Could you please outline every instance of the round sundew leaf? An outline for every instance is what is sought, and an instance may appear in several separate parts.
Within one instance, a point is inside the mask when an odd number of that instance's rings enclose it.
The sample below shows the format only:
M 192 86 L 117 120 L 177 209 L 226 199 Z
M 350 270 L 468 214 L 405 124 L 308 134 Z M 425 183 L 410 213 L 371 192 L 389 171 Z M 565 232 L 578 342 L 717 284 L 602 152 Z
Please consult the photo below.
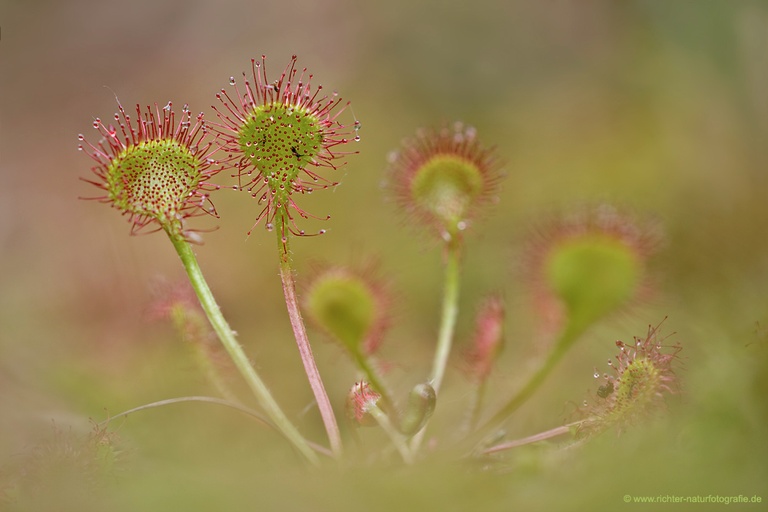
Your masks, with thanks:
M 635 294 L 641 278 L 642 264 L 630 247 L 611 237 L 590 235 L 566 240 L 556 245 L 552 250 L 545 269 L 548 282 L 555 293 L 565 304 L 574 322 L 582 324 L 587 324 L 608 313 L 625 303 Z
M 177 211 L 182 209 L 191 192 L 197 188 L 202 177 L 199 171 L 199 161 L 185 146 L 174 140 L 149 140 L 129 147 L 111 161 L 106 172 L 106 186 L 110 199 L 120 209 L 139 215 L 146 215 L 163 220 L 172 219 Z
M 225 162 L 237 171 L 233 176 L 238 178 L 237 189 L 247 191 L 261 207 L 253 226 L 262 222 L 267 230 L 277 229 L 282 238 L 286 240 L 289 233 L 298 236 L 307 235 L 297 224 L 299 218 L 317 217 L 304 210 L 297 195 L 330 188 L 338 184 L 323 174 L 325 170 L 335 170 L 344 165 L 343 159 L 356 152 L 342 149 L 347 143 L 358 140 L 357 133 L 360 124 L 345 125 L 338 117 L 349 106 L 349 102 L 344 103 L 336 92 L 327 95 L 321 86 L 312 86 L 313 75 L 298 66 L 295 54 L 277 79 L 267 77 L 266 55 L 259 59 L 251 59 L 251 77 L 243 73 L 244 83 L 239 87 L 234 77 L 230 77 L 229 85 L 235 89 L 230 93 L 223 89 L 215 95 L 224 108 L 213 107 L 221 123 L 211 123 L 211 128 L 217 135 L 214 143 L 227 154 Z M 288 250 L 288 244 L 283 242 L 283 252 Z
M 414 201 L 430 212 L 442 222 L 449 231 L 454 231 L 458 223 L 464 219 L 473 201 L 482 191 L 484 178 L 480 169 L 470 161 L 453 155 L 437 155 L 424 164 L 415 174 L 411 186 L 411 192 Z
M 362 343 L 372 326 L 375 319 L 375 307 L 376 302 L 372 292 L 360 281 L 350 277 L 328 276 L 315 283 L 309 292 L 307 299 L 307 309 L 313 320 L 329 334 L 341 342 L 349 350 L 353 353 L 360 353 Z
M 285 206 L 302 170 L 313 161 L 322 146 L 323 140 L 323 132 L 318 119 L 310 112 L 305 109 L 280 103 L 271 103 L 256 107 L 239 129 L 238 138 L 240 148 L 247 160 L 256 167 L 275 197 L 275 202 Z

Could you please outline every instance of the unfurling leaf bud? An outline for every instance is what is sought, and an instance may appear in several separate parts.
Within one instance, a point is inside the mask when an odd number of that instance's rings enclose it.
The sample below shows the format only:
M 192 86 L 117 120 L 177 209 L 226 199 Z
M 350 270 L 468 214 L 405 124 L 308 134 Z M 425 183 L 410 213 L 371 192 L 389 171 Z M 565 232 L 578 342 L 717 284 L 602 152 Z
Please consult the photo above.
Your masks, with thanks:
M 361 426 L 370 426 L 377 425 L 376 421 L 369 413 L 370 408 L 376 406 L 381 397 L 381 395 L 373 390 L 366 381 L 361 381 L 354 384 L 347 395 L 346 408 L 348 418 Z
M 436 403 L 436 393 L 432 386 L 428 383 L 420 383 L 415 386 L 409 394 L 408 403 L 401 420 L 400 425 L 400 429 L 403 434 L 410 436 L 414 435 L 422 429 L 433 414 Z
M 488 378 L 495 361 L 502 349 L 504 340 L 504 326 L 505 310 L 503 300 L 498 295 L 492 295 L 482 304 L 476 316 L 476 325 L 471 347 L 465 355 L 469 371 L 474 378 L 481 382 Z

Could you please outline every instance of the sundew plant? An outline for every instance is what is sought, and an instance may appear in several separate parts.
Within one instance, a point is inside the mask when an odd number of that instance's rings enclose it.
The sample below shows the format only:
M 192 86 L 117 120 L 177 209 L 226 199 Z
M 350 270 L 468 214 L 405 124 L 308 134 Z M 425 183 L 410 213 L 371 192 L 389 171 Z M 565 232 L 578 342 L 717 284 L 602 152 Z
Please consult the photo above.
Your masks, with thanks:
M 377 170 L 356 166 L 365 120 L 356 118 L 353 99 L 321 84 L 296 56 L 278 66 L 263 55 L 245 64 L 246 72 L 221 77 L 221 90 L 211 92 L 211 108 L 166 101 L 129 107 L 125 96 L 116 101 L 116 113 L 94 118 L 92 132 L 71 135 L 82 155 L 82 200 L 105 204 L 127 220 L 126 236 L 167 237 L 188 279 L 183 284 L 162 284 L 149 315 L 172 326 L 178 343 L 192 349 L 196 367 L 210 392 L 166 396 L 122 410 L 106 403 L 86 442 L 78 444 L 64 431 L 28 464 L 23 476 L 0 480 L 0 503 L 23 505 L 49 471 L 71 468 L 88 481 L 88 489 L 101 489 L 135 470 L 116 437 L 156 414 L 174 415 L 180 402 L 209 412 L 214 405 L 231 410 L 254 437 L 241 452 L 244 458 L 282 461 L 275 473 L 283 471 L 310 487 L 329 474 L 338 475 L 342 492 L 351 477 L 374 481 L 386 470 L 414 483 L 440 465 L 471 478 L 543 471 L 569 458 L 577 459 L 591 446 L 615 446 L 634 431 L 650 428 L 684 402 L 687 334 L 673 332 L 674 313 L 645 317 L 662 281 L 655 261 L 665 249 L 665 228 L 653 213 L 604 200 L 567 205 L 515 228 L 521 235 L 508 269 L 498 269 L 498 275 L 513 281 L 526 301 L 508 301 L 501 285 L 465 295 L 468 256 L 494 216 L 511 182 L 508 148 L 485 143 L 487 128 L 463 120 L 425 119 L 416 133 L 403 133 L 401 144 L 382 157 Z M 407 235 L 421 240 L 424 256 L 440 261 L 441 284 L 429 291 L 439 305 L 434 315 L 406 319 L 411 312 L 398 307 L 406 288 L 385 258 L 374 255 L 333 261 L 311 260 L 313 243 L 323 236 L 344 247 L 366 242 L 346 239 L 343 230 L 328 231 L 335 221 L 323 209 L 323 201 L 351 201 L 350 191 L 337 185 L 361 172 L 379 174 L 382 204 L 367 207 L 388 209 Z M 208 250 L 209 225 L 242 231 L 247 241 L 266 238 L 274 247 L 274 260 L 252 263 L 274 269 L 274 288 L 282 291 L 281 315 L 294 336 L 256 341 L 296 346 L 291 372 L 265 372 L 274 362 L 252 347 L 259 332 L 243 334 L 226 318 L 217 296 L 228 283 L 209 284 L 197 257 Z M 567 389 L 567 402 L 554 405 L 547 395 L 564 361 L 580 363 L 593 385 Z M 420 350 L 386 350 L 394 335 L 415 324 L 432 337 L 419 340 Z M 225 195 L 246 196 L 252 209 L 247 218 L 221 214 L 215 205 Z M 561 420 L 540 430 L 519 434 L 534 406 L 547 408 Z M 309 389 L 312 400 L 300 413 L 281 402 L 285 389 Z M 603 327 L 618 317 L 644 327 L 612 340 Z M 316 362 L 317 346 L 330 343 L 338 355 L 329 365 Z M 532 333 L 521 337 L 509 319 L 529 315 Z M 255 291 L 248 308 L 277 311 Z M 534 359 L 504 358 L 510 347 L 535 354 Z M 229 437 L 229 431 L 210 432 L 200 445 Z M 158 443 L 175 432 L 154 431 Z M 585 363 L 598 346 L 602 359 Z M 107 215 L 107 209 L 93 205 L 92 215 Z M 248 267 L 235 270 L 247 282 Z M 312 265 L 296 265 L 306 254 Z M 369 509 L 388 509 L 383 501 Z M 618 471 L 628 461 L 614 460 Z
M 425 127 L 392 152 L 383 168 L 384 192 L 415 234 L 424 233 L 442 255 L 444 270 L 441 317 L 432 319 L 436 326 L 431 370 L 409 391 L 388 383 L 386 367 L 376 356 L 390 326 L 391 283 L 370 267 L 325 263 L 309 274 L 301 297 L 297 293 L 292 238 L 322 235 L 326 231 L 307 232 L 302 224 L 310 217 L 331 222 L 330 217 L 309 213 L 302 205 L 303 195 L 336 187 L 340 167 L 352 166 L 362 123 L 353 117 L 349 102 L 313 83 L 313 76 L 293 58 L 275 78 L 268 74 L 266 56 L 251 61 L 250 69 L 215 93 L 214 120 L 193 113 L 186 103 L 177 115 L 172 103 L 136 107 L 133 117 L 120 103 L 112 121 L 94 120 L 95 136 L 80 135 L 80 149 L 93 159 L 92 176 L 83 179 L 101 191 L 93 199 L 108 204 L 128 218 L 131 234 L 163 232 L 177 252 L 199 303 L 179 301 L 172 309 L 179 330 L 189 329 L 199 307 L 229 358 L 254 395 L 254 407 L 233 393 L 189 400 L 208 400 L 244 410 L 283 437 L 287 454 L 291 451 L 311 466 L 335 465 L 348 458 L 358 464 L 418 464 L 442 451 L 460 459 L 500 464 L 506 450 L 560 436 L 555 451 L 610 430 L 621 432 L 665 410 L 667 398 L 679 390 L 676 369 L 681 346 L 661 335 L 662 319 L 651 319 L 647 333 L 628 333 L 633 342 L 616 341 L 619 351 L 611 374 L 596 373 L 596 400 L 585 398 L 577 420 L 521 440 L 506 439 L 503 429 L 522 405 L 533 398 L 560 361 L 582 341 L 591 327 L 618 310 L 628 310 L 648 293 L 651 281 L 647 262 L 658 246 L 659 227 L 609 204 L 581 206 L 537 226 L 524 257 L 532 297 L 551 336 L 547 356 L 517 389 L 493 390 L 494 395 L 508 397 L 498 405 L 487 405 L 488 379 L 506 341 L 504 298 L 493 290 L 477 308 L 474 338 L 464 355 L 469 375 L 465 423 L 446 433 L 430 429 L 431 419 L 456 404 L 442 405 L 441 394 L 455 340 L 461 289 L 462 255 L 486 216 L 491 215 L 504 183 L 505 165 L 501 149 L 486 146 L 477 128 L 458 122 Z M 197 215 L 217 216 L 214 195 L 236 192 L 249 194 L 255 203 L 253 226 L 261 225 L 276 238 L 277 262 L 288 315 L 300 358 L 327 436 L 323 441 L 310 441 L 298 420 L 285 413 L 269 389 L 281 383 L 266 383 L 253 363 L 224 317 L 196 259 L 195 252 L 205 250 L 202 234 L 194 227 Z M 330 392 L 347 396 L 345 410 L 335 410 L 315 360 L 304 317 L 324 336 L 337 342 L 359 371 L 348 374 L 349 388 Z M 361 442 L 357 428 L 380 428 L 386 437 L 374 443 Z M 352 424 L 343 436 L 338 423 Z M 264 236 L 250 229 L 248 236 Z

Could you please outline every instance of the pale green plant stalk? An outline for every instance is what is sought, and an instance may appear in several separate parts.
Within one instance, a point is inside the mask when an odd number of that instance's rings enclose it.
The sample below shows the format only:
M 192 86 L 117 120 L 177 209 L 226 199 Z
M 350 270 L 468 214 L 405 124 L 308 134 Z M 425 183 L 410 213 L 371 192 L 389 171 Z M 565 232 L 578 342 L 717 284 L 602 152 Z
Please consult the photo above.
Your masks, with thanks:
M 508 401 L 495 415 L 480 427 L 471 438 L 476 440 L 481 439 L 503 424 L 506 420 L 536 392 L 568 350 L 583 332 L 586 327 L 576 326 L 571 321 L 563 332 L 547 357 L 535 373 L 531 376 L 523 387 L 514 395 Z
M 460 287 L 460 257 L 461 249 L 460 240 L 454 237 L 446 245 L 445 282 L 443 292 L 443 299 L 440 328 L 430 379 L 430 383 L 434 390 L 436 395 L 438 395 L 444 376 L 451 349 L 455 327 L 458 316 L 458 306 Z M 426 430 L 426 426 L 412 438 L 410 446 L 413 452 L 418 451 Z
M 460 244 L 454 241 L 447 243 L 446 254 L 445 277 L 441 321 L 437 344 L 430 381 L 437 395 L 441 387 L 452 345 L 453 337 L 458 314 L 459 287 L 460 281 Z
M 289 235 L 278 230 L 277 234 L 278 250 L 280 257 L 280 274 L 288 313 L 302 362 L 320 412 L 329 440 L 332 451 L 337 458 L 342 454 L 341 438 L 337 422 L 329 399 L 314 358 L 300 310 L 295 291 L 295 283 L 289 255 Z
M 369 404 L 366 408 L 366 412 L 372 416 L 388 436 L 406 464 L 411 464 L 414 462 L 412 449 L 409 446 L 406 439 L 392 423 L 388 415 L 384 412 L 375 404 Z
M 251 364 L 221 312 L 219 307 L 205 280 L 190 244 L 182 237 L 167 231 L 170 239 L 180 258 L 202 307 L 224 347 L 255 396 L 267 416 L 284 435 L 308 461 L 315 465 L 320 464 L 316 454 L 296 428 L 285 415 L 270 393 L 267 387 Z

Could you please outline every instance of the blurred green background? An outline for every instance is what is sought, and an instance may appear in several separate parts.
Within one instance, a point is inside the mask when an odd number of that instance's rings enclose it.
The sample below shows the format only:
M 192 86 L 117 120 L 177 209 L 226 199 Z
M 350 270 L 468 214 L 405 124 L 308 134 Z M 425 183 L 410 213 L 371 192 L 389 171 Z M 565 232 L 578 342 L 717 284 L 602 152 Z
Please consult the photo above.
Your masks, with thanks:
M 155 510 L 564 510 L 641 508 L 623 501 L 623 495 L 760 495 L 763 505 L 732 504 L 740 509 L 763 510 L 768 496 L 768 298 L 768 144 L 768 4 L 760 1 L 389 1 L 310 0 L 205 2 L 1 0 L 0 5 L 0 409 L 0 484 L 28 473 L 28 510 Z M 428 374 L 438 321 L 442 272 L 437 245 L 406 224 L 380 191 L 387 154 L 419 127 L 458 120 L 475 126 L 485 144 L 495 145 L 507 163 L 500 203 L 473 227 L 465 260 L 457 350 L 471 334 L 474 308 L 485 292 L 500 290 L 506 295 L 508 345 L 492 378 L 489 403 L 501 403 L 524 378 L 541 355 L 522 269 L 516 263 L 530 226 L 553 211 L 604 200 L 659 218 L 668 241 L 654 262 L 658 285 L 654 299 L 591 330 L 508 427 L 512 439 L 560 425 L 594 385 L 593 368 L 605 369 L 616 339 L 628 341 L 668 315 L 663 330 L 684 346 L 680 376 L 684 392 L 670 403 L 670 412 L 619 437 L 609 434 L 577 450 L 553 452 L 534 447 L 513 452 L 504 472 L 484 472 L 437 460 L 413 468 L 356 466 L 318 473 L 304 470 L 281 439 L 234 412 L 205 404 L 184 404 L 138 413 L 113 424 L 122 452 L 113 478 L 96 494 L 38 469 L 41 450 L 59 436 L 87 437 L 90 422 L 144 403 L 175 396 L 212 393 L 169 324 L 147 320 L 156 279 L 182 279 L 178 257 L 163 235 L 129 237 L 129 225 L 112 209 L 76 198 L 95 194 L 79 177 L 88 177 L 91 160 L 76 150 L 78 132 L 93 138 L 92 118 L 111 118 L 117 94 L 124 105 L 173 102 L 213 116 L 214 93 L 264 52 L 274 78 L 294 52 L 324 86 L 351 101 L 362 135 L 335 191 L 314 194 L 303 203 L 313 213 L 332 216 L 327 235 L 293 242 L 299 281 L 314 261 L 361 262 L 377 257 L 400 295 L 382 357 L 394 364 L 390 378 L 402 395 Z M 245 238 L 258 210 L 245 196 L 223 191 L 215 199 L 222 221 L 201 220 L 200 227 L 219 226 L 196 252 L 223 310 L 279 400 L 313 440 L 325 440 L 295 349 L 281 296 L 273 238 L 260 230 Z M 356 373 L 338 349 L 312 332 L 316 356 L 337 410 Z M 447 434 L 469 397 L 468 384 L 455 357 L 434 419 L 434 432 Z M 669 510 L 718 510 L 726 505 L 675 505 Z M 367 443 L 385 442 L 375 433 L 365 433 Z

